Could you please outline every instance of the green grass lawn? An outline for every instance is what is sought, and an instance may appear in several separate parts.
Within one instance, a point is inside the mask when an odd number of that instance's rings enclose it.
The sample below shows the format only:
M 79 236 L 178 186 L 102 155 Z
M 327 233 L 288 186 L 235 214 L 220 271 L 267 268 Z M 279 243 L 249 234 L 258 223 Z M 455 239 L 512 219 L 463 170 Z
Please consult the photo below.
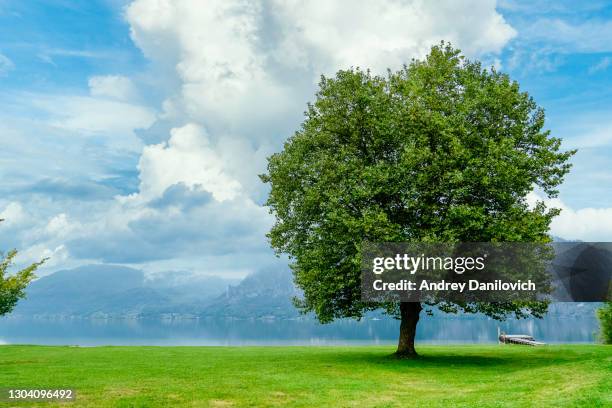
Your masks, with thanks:
M 22 346 L 0 346 L 0 387 L 35 388 L 75 388 L 77 400 L 61 406 L 113 407 L 202 406 L 220 407 L 241 406 L 327 406 L 381 407 L 440 406 L 498 407 L 563 406 L 589 407 L 612 406 L 612 347 L 593 345 L 552 346 L 536 347 L 491 345 L 487 346 L 419 346 L 422 357 L 413 361 L 397 360 L 392 357 L 393 347 L 99 347 L 93 348 Z M 29 402 L 26 406 L 48 406 L 53 404 Z

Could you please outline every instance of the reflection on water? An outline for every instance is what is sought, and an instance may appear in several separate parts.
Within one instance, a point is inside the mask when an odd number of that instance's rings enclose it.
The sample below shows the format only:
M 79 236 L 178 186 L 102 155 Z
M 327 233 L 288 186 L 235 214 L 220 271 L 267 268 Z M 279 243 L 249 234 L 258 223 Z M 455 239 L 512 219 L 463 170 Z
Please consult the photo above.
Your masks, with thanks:
M 53 345 L 64 344 L 88 346 L 105 345 L 330 345 L 353 344 L 394 344 L 397 338 L 400 323 L 391 319 L 357 321 L 338 321 L 328 325 L 322 325 L 310 320 L 269 321 L 253 320 L 180 320 L 169 321 L 155 320 L 92 320 L 88 319 L 56 320 L 9 318 L 0 318 L 0 344 L 38 344 Z M 595 316 L 576 319 L 569 317 L 548 317 L 544 319 L 514 320 L 499 322 L 481 317 L 456 319 L 423 317 L 418 326 L 417 338 L 422 343 L 448 344 L 453 343 L 493 343 L 497 341 L 497 330 L 517 334 L 531 334 L 538 340 L 550 343 L 571 343 L 594 342 L 598 325 Z

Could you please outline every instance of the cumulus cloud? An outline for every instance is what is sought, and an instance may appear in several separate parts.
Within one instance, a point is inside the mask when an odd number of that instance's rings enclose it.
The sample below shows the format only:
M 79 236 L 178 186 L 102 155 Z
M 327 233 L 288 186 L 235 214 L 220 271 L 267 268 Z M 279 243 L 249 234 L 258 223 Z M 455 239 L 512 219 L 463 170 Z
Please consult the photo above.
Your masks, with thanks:
M 234 178 L 225 171 L 225 162 L 217 156 L 204 128 L 193 123 L 172 130 L 168 142 L 146 146 L 143 150 L 138 167 L 140 182 L 137 192 L 129 195 L 116 195 L 110 202 L 93 194 L 91 200 L 99 200 L 89 204 L 71 193 L 82 190 L 84 186 L 69 186 L 50 180 L 37 188 L 52 188 L 59 183 L 64 191 L 60 204 L 72 199 L 69 206 L 75 215 L 64 212 L 57 214 L 37 214 L 35 224 L 20 232 L 21 238 L 31 246 L 24 248 L 24 260 L 51 255 L 65 262 L 68 258 L 99 262 L 142 264 L 171 259 L 183 266 L 182 259 L 200 259 L 199 269 L 227 270 L 227 256 L 241 258 L 232 274 L 239 270 L 249 272 L 264 264 L 262 253 L 272 262 L 271 252 L 264 237 L 271 225 L 272 220 L 266 209 L 253 201 Z M 20 205 L 12 204 L 4 212 L 9 215 L 19 213 Z M 257 265 L 250 263 L 249 259 L 257 259 Z M 78 214 L 76 202 L 83 208 Z M 44 197 L 58 197 L 55 193 Z
M 271 134 L 277 129 L 273 122 L 282 122 L 284 116 L 298 117 L 313 89 L 313 83 L 321 73 L 332 73 L 339 69 L 358 65 L 384 72 L 387 67 L 398 69 L 411 58 L 424 55 L 431 45 L 443 39 L 452 41 L 470 55 L 497 53 L 515 34 L 514 30 L 495 9 L 495 1 L 482 1 L 429 3 L 418 1 L 270 1 L 210 1 L 205 8 L 193 1 L 136 0 L 126 9 L 126 17 L 131 26 L 132 38 L 148 57 L 174 67 L 182 85 L 173 106 L 180 104 L 192 119 L 203 121 L 212 129 L 225 128 L 251 133 L 250 138 L 259 136 L 252 132 L 255 126 L 263 124 Z
M 186 256 L 212 257 L 230 254 L 236 255 L 258 253 L 270 253 L 264 237 L 272 222 L 267 210 L 254 202 L 242 188 L 241 184 L 226 171 L 226 164 L 215 151 L 215 146 L 202 126 L 191 123 L 172 130 L 168 142 L 145 146 L 138 166 L 140 182 L 138 192 L 127 196 L 117 196 L 114 204 L 105 214 L 89 224 L 86 229 L 90 238 L 86 239 L 75 238 L 68 244 L 75 256 L 86 257 L 98 256 L 102 261 L 109 262 L 140 263 Z M 99 232 L 91 237 L 91 230 Z
M 5 207 L 0 213 L 0 219 L 4 220 L 2 226 L 9 226 L 18 225 L 25 217 L 25 212 L 22 205 L 18 202 L 9 202 Z
M 17 248 L 18 254 L 14 261 L 17 268 L 23 267 L 46 258 L 50 260 L 45 264 L 46 268 L 61 266 L 68 260 L 69 255 L 64 244 L 59 242 L 53 237 L 67 237 L 66 230 L 66 214 L 53 217 L 45 226 L 45 221 L 36 217 L 24 207 L 22 203 L 14 201 L 8 203 L 0 212 L 0 219 L 6 219 L 0 223 L 0 251 Z M 25 239 L 30 244 L 25 247 L 19 247 L 19 241 Z
M 24 261 L 52 256 L 50 264 L 68 268 L 72 263 L 103 262 L 140 264 L 151 270 L 183 268 L 218 273 L 246 273 L 274 261 L 264 235 L 273 221 L 262 203 L 266 190 L 256 176 L 265 170 L 266 156 L 280 149 L 283 142 L 298 126 L 308 99 L 312 101 L 318 76 L 356 65 L 382 74 L 388 68 L 397 69 L 414 57 L 421 57 L 439 40 L 449 40 L 469 55 L 499 66 L 501 50 L 518 34 L 496 9 L 495 0 L 442 1 L 398 0 L 209 0 L 204 6 L 197 0 L 135 0 L 124 9 L 134 43 L 148 60 L 147 71 L 138 73 L 139 81 L 114 73 L 89 77 L 89 94 L 42 95 L 38 94 L 0 95 L 3 106 L 9 108 L 21 98 L 23 104 L 14 109 L 18 114 L 26 104 L 36 110 L 36 120 L 21 126 L 14 112 L 0 113 L 0 129 L 6 140 L 0 158 L 10 171 L 1 187 L 17 196 L 0 200 L 0 218 L 7 218 L 0 239 L 1 246 L 22 244 Z M 563 61 L 556 50 L 603 51 L 609 49 L 609 22 L 589 21 L 577 24 L 563 19 L 538 18 L 534 26 L 525 26 L 521 38 L 550 43 L 554 48 L 537 54 L 518 46 L 509 65 L 530 66 L 542 71 L 552 71 Z M 558 200 L 546 203 L 564 209 L 552 226 L 554 234 L 569 239 L 610 240 L 612 229 L 610 208 L 573 209 Z M 582 127 L 572 142 L 582 148 L 609 144 L 609 128 Z M 111 184 L 117 170 L 135 183 L 117 189 Z M 160 106 L 153 106 L 141 96 L 150 94 L 161 95 Z M 0 55 L 0 75 L 14 64 Z M 42 137 L 28 139 L 22 129 L 26 128 Z M 32 151 L 45 151 L 45 163 L 41 163 Z M 52 55 L 74 56 L 75 52 L 55 50 Z M 137 88 L 144 80 L 152 89 Z M 597 71 L 608 68 L 603 59 Z M 22 183 L 35 174 L 34 182 Z
M 584 241 L 603 242 L 610 242 L 612 239 L 612 208 L 586 208 L 574 210 L 562 204 L 558 207 L 562 209 L 562 213 L 552 222 L 551 227 L 553 234 L 570 239 L 579 239 Z
M 196 188 L 191 188 L 183 183 L 181 182 L 168 187 L 165 191 L 162 196 L 151 201 L 149 205 L 154 208 L 169 208 L 173 207 L 181 210 L 188 209 L 188 210 L 205 205 L 210 202 L 213 198 L 212 194 L 206 191 L 198 185 L 194 186 Z
M 171 67 L 177 86 L 167 93 L 155 126 L 171 128 L 167 141 L 144 146 L 138 163 L 138 191 L 128 195 L 118 195 L 105 210 L 77 220 L 62 214 L 46 222 L 45 231 L 67 232 L 66 248 L 72 257 L 106 262 L 137 263 L 154 267 L 170 260 L 194 265 L 204 261 L 210 270 L 254 270 L 253 259 L 259 264 L 273 261 L 265 236 L 273 221 L 262 204 L 263 188 L 256 175 L 265 169 L 265 160 L 297 126 L 306 102 L 313 94 L 317 75 L 357 65 L 383 71 L 388 67 L 398 68 L 412 57 L 423 56 L 431 45 L 443 39 L 452 41 L 471 56 L 496 54 L 516 33 L 495 10 L 495 3 L 491 1 L 464 3 L 446 2 L 435 6 L 416 1 L 358 2 L 316 2 L 210 1 L 206 7 L 191 1 L 137 0 L 126 8 L 126 17 L 130 25 L 132 38 L 156 67 Z M 132 99 L 136 93 L 128 77 L 102 76 L 90 78 L 91 97 L 98 103 L 112 103 L 115 107 Z M 74 117 L 60 120 L 64 127 L 89 132 L 105 120 L 89 120 L 86 127 Z M 127 128 L 152 126 L 150 116 L 133 110 L 130 125 L 118 130 L 124 135 Z M 455 18 L 469 9 L 472 17 L 464 19 Z
M 166 59 L 168 64 L 174 66 L 181 82 L 179 102 L 189 117 L 203 121 L 209 126 L 234 128 L 238 125 L 260 123 L 286 113 L 292 103 L 290 90 L 266 70 L 266 54 L 262 52 L 259 32 L 262 22 L 263 5 L 259 2 L 210 1 L 205 8 L 196 2 L 136 1 L 128 7 L 126 14 L 131 26 L 133 39 L 146 55 L 153 59 Z
M 3 136 L 3 147 L 0 156 L 3 166 L 3 181 L 0 205 L 0 212 L 7 221 L 0 224 L 0 251 L 15 247 L 21 251 L 17 262 L 22 264 L 48 257 L 53 258 L 45 264 L 44 270 L 89 262 L 97 257 L 74 257 L 68 243 L 75 239 L 88 239 L 90 234 L 96 234 L 97 229 L 87 229 L 99 217 L 107 217 L 115 196 L 126 190 L 114 185 L 130 163 L 131 156 L 142 152 L 142 142 L 134 131 L 138 128 L 150 126 L 156 118 L 154 109 L 104 96 L 64 94 L 14 92 L 1 95 L 4 109 L 0 114 L 0 131 Z M 131 164 L 136 167 L 137 159 Z
M 79 228 L 78 224 L 69 221 L 68 215 L 64 213 L 60 213 L 50 219 L 45 228 L 45 233 L 51 236 L 58 237 L 64 237 L 69 235 L 73 231 L 77 228 Z
M 168 121 L 179 127 L 189 123 L 206 127 L 209 144 L 205 156 L 208 163 L 222 162 L 224 169 L 220 180 L 229 177 L 241 185 L 242 190 L 260 203 L 266 192 L 256 175 L 264 170 L 266 156 L 280 148 L 283 140 L 297 128 L 307 101 L 312 99 L 320 73 L 333 74 L 336 70 L 359 65 L 382 73 L 389 67 L 397 69 L 414 57 L 420 57 L 441 40 L 449 40 L 472 56 L 495 56 L 516 33 L 495 9 L 495 2 L 489 0 L 462 2 L 447 1 L 434 4 L 418 1 L 291 1 L 227 0 L 208 1 L 206 8 L 196 1 L 136 0 L 126 8 L 125 17 L 130 25 L 132 40 L 155 65 L 163 67 L 163 80 L 176 85 L 166 96 L 158 123 Z M 178 148 L 162 145 L 146 147 L 140 166 L 149 166 L 149 159 L 163 154 L 165 160 L 179 160 Z M 171 181 L 194 185 L 202 175 L 185 177 L 184 170 L 181 174 L 155 175 L 164 181 L 157 188 L 157 194 Z M 157 182 L 147 179 L 142 187 L 143 194 Z M 168 79 L 168 71 L 176 78 Z
M 148 200 L 160 197 L 170 187 L 179 183 L 192 188 L 200 188 L 211 193 L 217 201 L 222 201 L 235 198 L 241 191 L 241 186 L 239 182 L 228 176 L 224 170 L 224 163 L 217 155 L 204 129 L 195 124 L 188 124 L 180 128 L 172 129 L 169 142 L 145 147 L 139 162 L 140 180 L 141 179 L 139 197 Z
M 569 240 L 579 240 L 593 242 L 607 242 L 612 241 L 612 208 L 585 208 L 574 210 L 557 198 L 553 199 L 544 199 L 533 191 L 528 198 L 528 203 L 532 205 L 539 201 L 543 201 L 547 207 L 561 209 L 560 215 L 554 218 L 551 224 L 551 234 Z
M 504 46 L 517 34 L 497 11 L 493 0 L 445 1 L 433 3 L 415 0 L 351 1 L 210 0 L 206 3 L 184 0 L 136 0 L 126 7 L 125 14 L 133 40 L 149 61 L 148 72 L 138 74 L 164 99 L 156 110 L 144 105 L 140 90 L 129 77 L 114 74 L 89 77 L 89 95 L 40 96 L 29 98 L 54 129 L 103 150 L 104 154 L 126 151 L 138 156 L 138 187 L 129 194 L 120 194 L 96 180 L 66 180 L 55 174 L 27 188 L 30 193 L 48 191 L 45 211 L 36 212 L 34 225 L 20 235 L 32 241 L 27 253 L 34 257 L 50 253 L 67 263 L 72 261 L 134 263 L 154 269 L 166 266 L 223 273 L 248 272 L 275 261 L 265 237 L 273 221 L 262 203 L 266 190 L 256 176 L 265 170 L 266 156 L 277 150 L 299 124 L 307 101 L 312 99 L 319 74 L 332 74 L 338 69 L 360 66 L 382 73 L 388 68 L 397 69 L 414 57 L 422 57 L 434 43 L 447 39 L 471 56 L 495 60 Z M 157 135 L 143 138 L 138 128 Z M 88 196 L 88 201 L 79 198 L 80 191 Z
M 182 257 L 207 258 L 229 254 L 247 259 L 252 256 L 252 252 L 271 254 L 263 238 L 272 221 L 266 210 L 245 196 L 237 195 L 231 198 L 221 195 L 217 200 L 213 193 L 207 193 L 204 187 L 198 184 L 190 187 L 182 183 L 169 185 L 162 193 L 153 195 L 148 194 L 120 197 L 103 213 L 98 213 L 76 234 L 72 234 L 67 246 L 72 254 L 80 258 L 119 263 L 141 263 L 174 258 L 179 265 Z M 215 267 L 214 262 L 199 267 Z
M 340 68 L 359 66 L 381 72 L 388 68 L 397 69 L 414 57 L 423 57 L 432 45 L 445 40 L 460 46 L 466 54 L 473 56 L 499 52 L 508 41 L 516 35 L 515 31 L 495 9 L 495 1 L 439 2 L 405 1 L 362 1 L 344 0 L 331 2 L 323 0 L 315 1 L 276 1 L 270 11 L 278 18 L 284 34 L 274 55 L 282 63 L 289 63 L 296 67 L 313 64 L 316 71 L 331 73 Z

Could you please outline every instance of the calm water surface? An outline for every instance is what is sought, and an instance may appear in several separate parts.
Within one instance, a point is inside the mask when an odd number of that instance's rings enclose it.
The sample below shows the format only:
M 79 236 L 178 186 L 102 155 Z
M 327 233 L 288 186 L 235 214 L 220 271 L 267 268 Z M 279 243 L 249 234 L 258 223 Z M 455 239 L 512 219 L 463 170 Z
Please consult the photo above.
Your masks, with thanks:
M 30 319 L 3 317 L 0 321 L 0 344 L 80 345 L 84 346 L 115 345 L 321 345 L 394 344 L 397 338 L 399 323 L 391 319 L 355 321 L 340 321 L 327 325 L 322 325 L 310 320 L 176 320 L 172 321 L 154 320 L 98 320 L 84 319 L 62 320 Z M 461 319 L 435 318 L 423 316 L 418 327 L 417 337 L 419 342 L 437 344 L 478 343 L 496 343 L 498 328 L 507 333 L 532 335 L 538 340 L 550 343 L 586 343 L 595 341 L 598 324 L 596 318 L 547 317 L 542 319 L 496 321 L 484 318 Z

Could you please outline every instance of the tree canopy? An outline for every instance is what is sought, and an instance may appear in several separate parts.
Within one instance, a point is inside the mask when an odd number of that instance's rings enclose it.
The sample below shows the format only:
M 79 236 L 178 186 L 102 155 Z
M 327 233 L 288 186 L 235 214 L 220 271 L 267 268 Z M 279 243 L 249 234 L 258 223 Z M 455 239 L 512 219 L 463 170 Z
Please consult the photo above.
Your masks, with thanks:
M 561 141 L 544 129 L 545 111 L 507 75 L 468 59 L 447 43 L 440 43 L 422 60 L 414 60 L 399 71 L 380 76 L 361 69 L 341 70 L 332 78 L 322 77 L 315 101 L 308 105 L 302 125 L 286 142 L 282 151 L 269 157 L 267 173 L 260 177 L 271 187 L 267 204 L 276 221 L 268 236 L 276 252 L 289 254 L 296 282 L 305 295 L 296 304 L 305 312 L 313 311 L 323 323 L 342 317 L 360 318 L 364 312 L 383 306 L 389 313 L 399 316 L 399 306 L 362 303 L 360 292 L 360 250 L 362 241 L 388 242 L 547 242 L 550 222 L 560 210 L 546 208 L 542 202 L 531 208 L 525 198 L 536 187 L 549 197 L 558 195 L 557 188 L 570 168 L 569 160 L 574 151 L 561 151 Z M 546 309 L 545 303 L 482 304 L 465 305 L 439 304 L 441 310 L 481 312 L 499 319 L 508 313 L 541 315 Z

